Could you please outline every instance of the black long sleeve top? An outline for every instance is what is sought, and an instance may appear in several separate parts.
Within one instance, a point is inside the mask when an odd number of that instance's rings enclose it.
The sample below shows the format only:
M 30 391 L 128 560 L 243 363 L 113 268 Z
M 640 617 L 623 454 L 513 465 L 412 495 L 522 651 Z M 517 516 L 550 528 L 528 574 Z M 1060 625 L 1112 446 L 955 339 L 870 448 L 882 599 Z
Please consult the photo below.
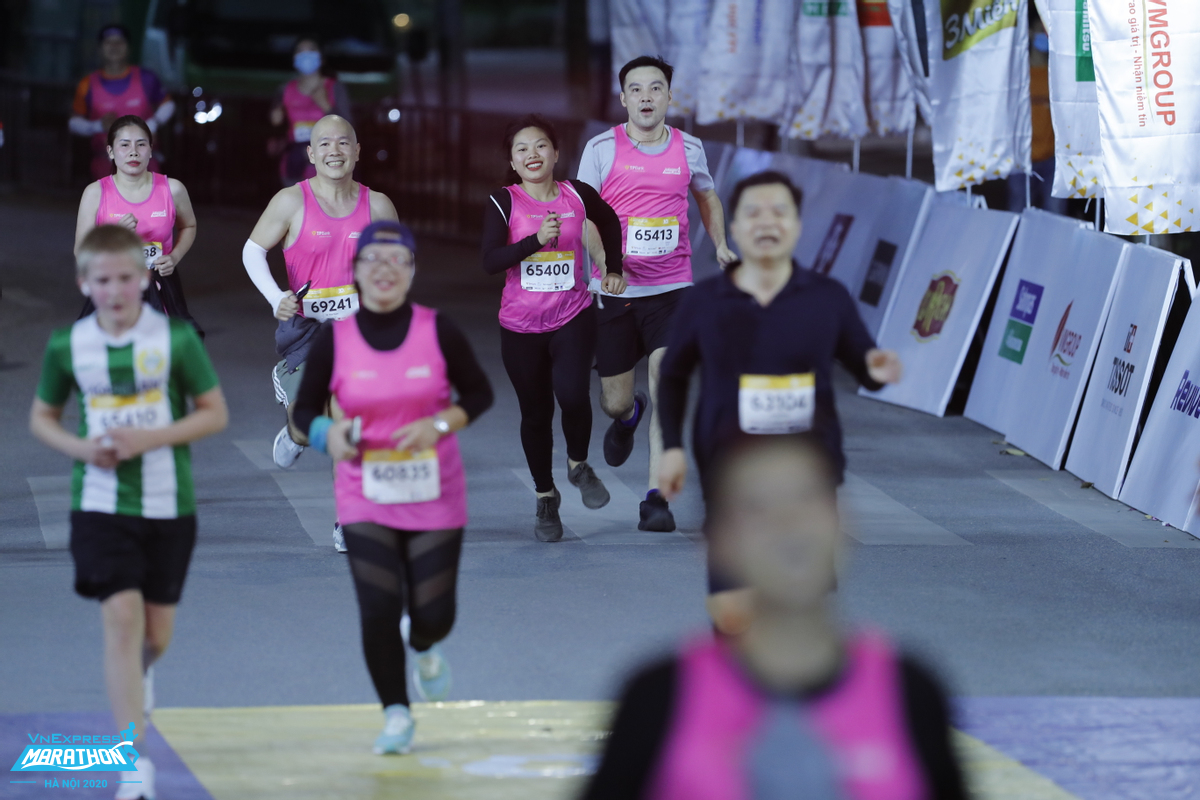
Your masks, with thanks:
M 674 658 L 657 663 L 643 670 L 628 683 L 622 695 L 600 765 L 583 794 L 583 800 L 635 800 L 646 796 L 674 718 L 679 680 L 679 661 Z M 967 794 L 961 770 L 951 747 L 949 707 L 945 696 L 936 679 L 916 661 L 901 654 L 899 668 L 907 731 L 930 791 L 930 800 L 966 800 Z M 836 677 L 820 686 L 799 690 L 786 696 L 802 702 L 813 700 L 836 685 Z
M 492 405 L 494 397 L 490 381 L 480 366 L 465 335 L 458 326 L 443 313 L 437 312 L 435 325 L 438 343 L 447 364 L 447 375 L 458 396 L 457 403 L 472 421 Z M 297 428 L 307 433 L 314 419 L 324 413 L 330 397 L 329 388 L 334 366 L 334 348 L 332 322 L 323 324 L 314 338 L 313 344 L 305 362 L 305 368 L 293 411 L 293 420 Z M 391 312 L 380 314 L 361 306 L 355 317 L 358 327 L 368 345 L 377 350 L 384 351 L 397 349 L 406 338 L 412 318 L 412 305 L 407 302 Z
M 485 204 L 482 245 L 482 267 L 487 274 L 498 274 L 518 264 L 542 248 L 536 232 L 509 245 L 509 222 L 512 210 L 512 196 L 505 188 L 493 193 Z M 622 274 L 622 232 L 619 218 L 593 187 L 581 181 L 567 181 L 578 194 L 584 205 L 586 215 L 597 227 L 605 253 L 605 268 L 608 273 Z
M 754 297 L 738 288 L 731 279 L 741 262 L 734 262 L 724 273 L 697 283 L 681 300 L 673 316 L 671 337 L 661 367 L 657 397 L 665 448 L 681 447 L 690 378 L 697 366 L 701 367 L 701 389 L 693 428 L 693 446 L 702 481 L 717 447 L 739 432 L 738 399 L 741 375 L 779 375 L 815 373 L 814 431 L 822 437 L 841 477 L 845 463 L 840 426 L 836 411 L 832 377 L 834 360 L 840 361 L 868 390 L 882 387 L 867 374 L 866 353 L 876 346 L 849 293 L 840 282 L 794 265 L 792 276 L 768 306 L 762 307 Z

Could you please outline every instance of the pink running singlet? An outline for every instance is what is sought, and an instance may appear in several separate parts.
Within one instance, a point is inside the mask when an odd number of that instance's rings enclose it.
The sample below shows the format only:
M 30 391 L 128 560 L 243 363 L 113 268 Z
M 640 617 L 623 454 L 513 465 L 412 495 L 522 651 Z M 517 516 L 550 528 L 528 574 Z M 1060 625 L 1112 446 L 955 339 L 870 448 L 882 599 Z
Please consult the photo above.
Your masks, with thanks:
M 767 698 L 747 678 L 729 652 L 709 635 L 687 648 L 681 658 L 675 710 L 648 796 L 656 800 L 750 800 L 746 759 L 767 708 Z M 832 752 L 845 796 L 854 800 L 923 800 L 929 793 L 907 728 L 898 660 L 881 634 L 865 633 L 851 639 L 847 670 L 833 688 L 804 704 L 807 717 Z
M 412 304 L 413 315 L 406 338 L 396 350 L 377 351 L 364 340 L 354 317 L 338 321 L 333 324 L 334 346 L 334 368 L 329 387 L 346 417 L 362 417 L 361 457 L 336 464 L 335 493 L 338 518 L 342 525 L 369 522 L 401 530 L 420 531 L 461 528 L 467 524 L 467 503 L 465 478 L 456 436 L 450 433 L 439 440 L 436 447 L 440 497 L 422 502 L 373 502 L 364 495 L 364 459 L 370 459 L 366 469 L 396 470 L 413 466 L 414 461 L 400 461 L 391 435 L 402 426 L 450 407 L 452 402 L 445 360 L 437 341 L 436 310 Z
M 176 213 L 168 178 L 158 173 L 151 173 L 153 182 L 151 192 L 145 201 L 134 203 L 124 198 L 117 187 L 113 175 L 100 179 L 101 197 L 96 216 L 96 225 L 115 224 L 127 214 L 133 214 L 137 219 L 136 232 L 146 244 L 144 249 L 148 269 L 159 255 L 171 254 L 173 247 L 173 236 Z
M 147 121 L 153 114 L 155 110 L 151 105 L 143 85 L 141 68 L 131 65 L 128 83 L 124 91 L 119 94 L 112 94 L 105 88 L 102 71 L 98 70 L 91 74 L 89 81 L 91 96 L 91 120 L 99 120 L 109 113 L 118 118 L 127 115 L 135 115 Z M 94 156 L 92 166 L 93 175 L 98 179 L 112 173 L 112 164 L 107 155 L 107 130 L 91 135 L 91 145 Z
M 561 220 L 561 234 L 513 268 L 507 269 L 498 321 L 505 329 L 521 333 L 539 333 L 558 330 L 590 305 L 591 297 L 583 261 L 587 258 L 583 235 L 586 213 L 582 200 L 568 182 L 558 182 L 559 196 L 548 203 L 533 199 L 519 184 L 507 187 L 512 199 L 508 244 L 512 244 L 537 232 L 548 212 L 558 212 Z
M 300 308 L 302 315 L 322 320 L 339 319 L 351 315 L 358 307 L 357 294 L 353 286 L 353 264 L 357 237 L 371 221 L 370 189 L 359 183 L 359 196 L 354 211 L 348 216 L 336 218 L 326 214 L 313 194 L 309 180 L 299 182 L 304 198 L 303 220 L 299 235 L 294 242 L 283 250 L 290 290 L 295 291 L 309 281 L 313 282 Z
M 656 155 L 644 154 L 630 139 L 623 124 L 614 128 L 615 156 L 611 170 L 604 180 L 599 194 L 616 212 L 621 222 L 623 235 L 624 273 L 629 286 L 655 286 L 692 281 L 691 254 L 688 215 L 688 194 L 691 177 L 682 134 L 667 126 L 671 140 L 666 150 Z M 599 279 L 598 267 L 593 267 L 593 275 Z
M 285 85 L 282 99 L 288 122 L 288 136 L 290 142 L 308 143 L 311 139 L 311 132 L 316 122 L 329 113 L 321 109 L 312 97 L 300 91 L 297 84 L 299 79 L 293 79 Z M 331 78 L 323 78 L 322 85 L 328 100 L 333 103 L 333 89 L 335 81 Z

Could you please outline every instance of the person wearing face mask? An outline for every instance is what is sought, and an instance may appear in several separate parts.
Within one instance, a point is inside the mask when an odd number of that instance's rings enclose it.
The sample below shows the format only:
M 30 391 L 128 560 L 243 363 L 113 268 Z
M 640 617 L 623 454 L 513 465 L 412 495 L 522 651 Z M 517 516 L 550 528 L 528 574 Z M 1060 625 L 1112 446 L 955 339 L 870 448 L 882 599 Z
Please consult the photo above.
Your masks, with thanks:
M 672 67 L 660 59 L 642 55 L 620 69 L 621 101 L 628 111 L 628 121 L 592 138 L 583 149 L 577 178 L 595 188 L 618 215 L 623 231 L 624 276 L 629 288 L 618 297 L 604 290 L 599 272 L 594 270 L 591 289 L 598 294 L 598 336 L 596 367 L 601 379 L 601 409 L 613 420 L 604 438 L 604 457 L 609 466 L 621 466 L 632 452 L 635 431 L 642 417 L 649 414 L 649 491 L 640 506 L 638 529 L 650 531 L 674 531 L 675 520 L 656 482 L 662 445 L 658 407 L 650 402 L 656 396 L 661 362 L 673 312 L 693 280 L 688 221 L 688 196 L 693 196 L 722 266 L 735 259 L 726 244 L 724 217 L 700 140 L 664 123 L 671 96 Z M 643 357 L 647 358 L 650 397 L 635 391 L 635 367 Z
M 705 634 L 684 645 L 677 654 L 638 672 L 624 691 L 601 762 L 582 797 L 586 800 L 641 798 L 648 800 L 785 800 L 964 800 L 968 795 L 952 745 L 949 703 L 937 679 L 917 661 L 897 649 L 883 633 L 867 628 L 847 628 L 838 618 L 830 597 L 845 544 L 839 521 L 836 491 L 840 469 L 821 436 L 811 434 L 741 436 L 730 441 L 712 465 L 709 499 L 710 558 L 747 588 L 750 598 L 745 633 L 729 640 Z
M 331 114 L 317 121 L 305 151 L 316 176 L 278 191 L 255 226 L 243 250 L 243 262 L 249 277 L 269 304 L 279 324 L 276 331 L 276 350 L 281 359 L 271 373 L 276 401 L 290 411 L 301 380 L 307 355 L 320 322 L 348 318 L 359 309 L 358 292 L 353 280 L 353 259 L 359 234 L 371 221 L 398 220 L 393 204 L 384 194 L 370 190 L 352 178 L 361 151 L 354 129 L 346 119 Z M 273 460 L 282 469 L 291 467 L 307 445 L 307 436 L 289 420 L 274 437 Z M 271 274 L 266 251 L 282 242 L 289 289 L 280 289 Z M 346 552 L 341 526 L 335 522 L 332 537 L 337 552 Z
M 590 374 L 596 346 L 596 321 L 587 282 L 589 253 L 586 244 L 590 224 L 596 228 L 603 246 L 596 259 L 603 266 L 605 290 L 616 296 L 624 292 L 619 219 L 592 187 L 580 181 L 555 181 L 553 172 L 558 159 L 558 136 L 551 122 L 535 113 L 508 124 L 502 146 L 519 181 L 491 195 L 485 209 L 482 251 L 484 272 L 506 275 L 499 316 L 502 360 L 518 397 L 521 413 L 521 440 L 537 495 L 534 532 L 538 541 L 558 542 L 564 533 L 558 510 L 562 498 L 554 484 L 552 465 L 554 400 L 562 408 L 562 428 L 567 447 L 568 481 L 579 489 L 586 508 L 603 508 L 611 497 L 587 461 L 592 425 Z
M 839 485 L 845 468 L 841 431 L 834 402 L 833 367 L 838 360 L 863 385 L 872 390 L 899 381 L 903 368 L 895 352 L 877 349 L 848 291 L 837 280 L 797 267 L 792 255 L 801 232 L 801 193 L 782 172 L 768 171 L 746 177 L 735 186 L 731 198 L 731 234 L 743 260 L 731 263 L 722 274 L 700 282 L 679 305 L 663 363 L 658 401 L 662 413 L 664 449 L 658 481 L 664 495 L 673 499 L 683 488 L 688 464 L 683 448 L 683 425 L 691 376 L 698 367 L 702 375 L 692 441 L 703 496 L 709 498 L 708 469 L 726 442 L 737 435 L 786 434 L 810 431 L 825 445 Z M 709 564 L 709 610 L 719 631 L 737 633 L 743 592 Z
M 121 24 L 108 24 L 101 29 L 98 37 L 101 68 L 84 77 L 77 86 L 69 128 L 74 135 L 90 137 L 93 156 L 90 167 L 93 179 L 98 180 L 112 173 L 113 164 L 107 153 L 106 136 L 116 118 L 134 114 L 144 120 L 152 134 L 173 117 L 175 105 L 156 74 L 149 70 L 129 64 L 129 32 Z
M 385 713 L 385 727 L 373 746 L 377 755 L 409 752 L 414 730 L 407 690 L 401 619 L 406 609 L 410 620 L 409 643 L 416 653 L 411 678 L 419 696 L 426 701 L 444 701 L 450 689 L 450 668 L 438 644 L 448 635 L 455 619 L 455 592 L 467 510 L 466 481 L 456 435 L 494 402 L 491 386 L 462 331 L 443 313 L 407 300 L 416 269 L 416 241 L 408 227 L 392 221 L 370 223 L 360 234 L 353 270 L 362 305 L 356 316 L 323 323 L 312 347 L 296 403 L 294 419 L 313 446 L 328 453 L 336 463 L 335 496 L 344 531 L 360 613 L 365 660 Z M 337 422 L 324 412 L 332 397 L 346 416 Z
M 218 379 L 195 328 L 183 321 L 168 319 L 141 300 L 149 281 L 142 237 L 124 225 L 102 224 L 87 232 L 77 247 L 76 281 L 82 293 L 95 303 L 95 312 L 51 334 L 30 416 L 30 430 L 39 441 L 74 460 L 70 523 L 70 550 L 75 569 L 74 589 L 80 596 L 99 601 L 104 635 L 104 674 L 115 723 L 140 750 L 155 697 L 149 669 L 168 647 L 196 536 L 196 502 L 188 443 L 223 430 L 229 417 Z M 144 755 L 133 770 L 121 772 L 117 800 L 154 799 L 154 766 Z M 78 434 L 62 426 L 63 408 L 73 392 L 79 397 Z
M 148 124 L 137 115 L 126 115 L 114 121 L 108 132 L 108 156 L 115 166 L 115 172 L 89 185 L 83 193 L 78 209 L 75 248 L 77 254 L 87 235 L 99 225 L 118 224 L 135 232 L 143 239 L 146 268 L 151 271 L 145 299 L 152 307 L 170 317 L 183 319 L 191 323 L 203 337 L 203 332 L 188 310 L 177 267 L 194 243 L 196 235 L 196 219 L 187 190 L 181 182 L 151 171 L 152 135 Z M 92 312 L 95 307 L 89 298 L 85 303 L 81 318 Z
M 315 169 L 307 157 L 307 149 L 315 123 L 330 113 L 351 121 L 349 98 L 345 86 L 339 80 L 321 75 L 322 53 L 317 41 L 306 38 L 297 42 L 293 55 L 293 63 L 298 75 L 279 88 L 269 116 L 272 126 L 287 125 L 287 143 L 280 161 L 280 173 L 283 186 L 290 187 L 301 181 L 315 176 Z

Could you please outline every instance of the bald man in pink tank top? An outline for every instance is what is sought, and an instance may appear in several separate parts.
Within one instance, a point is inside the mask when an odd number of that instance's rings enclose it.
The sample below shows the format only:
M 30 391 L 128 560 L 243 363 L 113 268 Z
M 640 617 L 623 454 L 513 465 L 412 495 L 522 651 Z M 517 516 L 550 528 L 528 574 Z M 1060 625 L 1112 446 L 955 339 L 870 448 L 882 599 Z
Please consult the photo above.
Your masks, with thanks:
M 357 236 L 371 221 L 399 219 L 393 204 L 386 196 L 356 182 L 352 176 L 361 151 L 353 126 L 340 116 L 327 115 L 314 125 L 306 153 L 317 175 L 278 192 L 263 213 L 242 250 L 244 267 L 280 322 L 276 335 L 276 349 L 282 360 L 274 367 L 272 378 L 277 401 L 289 409 L 289 421 L 274 438 L 274 462 L 282 468 L 291 467 L 308 444 L 307 437 L 290 423 L 290 408 L 300 384 L 305 357 L 320 323 L 350 317 L 359 307 L 353 279 L 353 262 Z M 281 243 L 287 270 L 287 289 L 281 289 L 271 275 L 266 252 Z M 334 544 L 340 552 L 345 552 L 339 524 L 334 526 Z
M 619 297 L 603 291 L 598 271 L 593 277 L 591 290 L 599 296 L 596 363 L 602 386 L 601 408 L 613 421 L 604 438 L 605 461 L 612 466 L 622 465 L 632 452 L 634 432 L 645 412 L 650 412 L 649 490 L 640 507 L 639 530 L 674 531 L 675 522 L 666 500 L 659 491 L 657 477 L 663 441 L 656 400 L 659 373 L 675 305 L 693 281 L 688 220 L 688 197 L 693 197 L 722 267 L 737 259 L 726 243 L 723 209 L 708 168 L 701 141 L 665 124 L 673 68 L 660 58 L 640 56 L 620 69 L 621 101 L 628 111 L 628 121 L 591 139 L 584 148 L 577 178 L 591 185 L 616 212 L 621 222 L 626 292 Z M 634 369 L 643 356 L 648 358 L 650 398 L 635 390 Z

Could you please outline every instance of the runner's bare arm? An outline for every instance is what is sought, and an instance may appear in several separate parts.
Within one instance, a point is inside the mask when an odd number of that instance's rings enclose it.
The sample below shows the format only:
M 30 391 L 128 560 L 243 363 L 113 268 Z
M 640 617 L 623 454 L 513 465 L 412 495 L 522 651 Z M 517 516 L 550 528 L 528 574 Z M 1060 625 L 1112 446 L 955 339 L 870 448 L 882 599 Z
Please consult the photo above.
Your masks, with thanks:
M 387 196 L 380 192 L 375 191 L 371 191 L 369 197 L 371 216 L 372 221 L 389 220 L 398 221 L 398 215 L 393 203 Z
M 224 430 L 228 422 L 227 406 L 220 387 L 216 387 L 194 398 L 194 410 L 186 416 L 163 428 L 152 429 L 124 428 L 112 429 L 108 432 L 118 459 L 123 461 L 157 448 L 186 444 Z
M 63 407 L 51 405 L 35 397 L 30 414 L 30 431 L 37 439 L 51 448 L 75 460 L 82 461 L 104 469 L 111 469 L 116 467 L 118 460 L 115 449 L 112 445 L 103 445 L 97 440 L 84 439 L 66 430 L 61 423 Z
M 270 305 L 277 319 L 287 320 L 298 311 L 298 302 L 290 291 L 279 288 L 271 274 L 265 254 L 268 250 L 285 240 L 297 215 L 303 215 L 303 191 L 298 185 L 278 191 L 257 223 L 243 249 L 243 264 L 251 280 Z
M 704 226 L 716 248 L 717 260 L 722 268 L 737 260 L 737 256 L 729 249 L 727 245 L 723 207 L 718 195 L 713 188 L 702 191 L 693 190 L 693 196 L 696 201 Z
M 196 217 L 187 190 L 179 180 L 169 179 L 172 197 L 176 210 L 174 245 L 171 253 L 159 256 L 154 262 L 158 271 L 163 276 L 171 274 L 190 249 L 195 240 L 197 229 Z
M 81 198 L 77 219 L 75 238 L 74 251 L 77 255 L 82 240 L 96 225 L 96 217 L 101 197 L 101 189 L 99 181 L 90 184 L 86 187 Z

